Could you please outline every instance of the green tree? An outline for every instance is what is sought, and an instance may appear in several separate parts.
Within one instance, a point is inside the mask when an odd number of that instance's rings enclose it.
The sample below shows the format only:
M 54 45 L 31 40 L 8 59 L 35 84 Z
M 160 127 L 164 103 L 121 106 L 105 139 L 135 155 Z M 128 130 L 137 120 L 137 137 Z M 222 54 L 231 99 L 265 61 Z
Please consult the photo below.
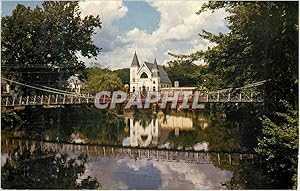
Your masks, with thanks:
M 84 91 L 87 93 L 94 94 L 98 93 L 100 91 L 105 91 L 103 90 L 110 91 L 119 90 L 123 87 L 121 79 L 118 77 L 116 73 L 108 69 L 103 69 L 95 67 L 96 68 L 93 68 L 89 69 L 87 77 L 87 82 L 86 82 Z
M 202 9 L 197 13 L 200 14 L 204 11 L 224 8 L 231 14 L 227 17 L 229 32 L 224 34 L 213 34 L 204 30 L 201 35 L 202 37 L 217 45 L 204 52 L 200 51 L 199 54 L 209 65 L 209 72 L 220 77 L 224 82 L 224 86 L 229 87 L 242 86 L 248 83 L 269 79 L 271 80 L 266 87 L 266 103 L 271 103 L 267 106 L 274 109 L 277 107 L 280 100 L 285 100 L 297 106 L 298 100 L 298 40 L 298 2 L 210 2 L 203 5 Z
M 85 189 L 97 189 L 100 185 L 96 178 L 88 177 L 78 181 L 80 177 L 85 173 L 85 167 L 86 157 L 81 155 L 76 159 L 71 159 L 66 155 L 58 155 L 51 151 L 46 151 L 38 148 L 33 151 L 28 150 L 24 147 L 22 152 L 18 149 L 11 153 L 9 157 L 4 165 L 1 169 L 1 184 L 2 188 L 7 189 Z
M 298 119 L 293 114 L 291 117 L 291 110 L 298 110 L 298 27 L 298 2 L 210 2 L 204 4 L 198 14 L 204 11 L 223 8 L 231 14 L 227 17 L 229 32 L 224 34 L 213 34 L 204 30 L 200 36 L 217 45 L 211 47 L 206 51 L 200 51 L 196 53 L 208 64 L 208 72 L 221 78 L 224 83 L 224 87 L 232 87 L 241 86 L 253 82 L 270 79 L 271 81 L 267 83 L 264 90 L 265 98 L 265 107 L 257 111 L 258 115 L 265 114 L 268 118 L 264 117 L 262 127 L 262 135 L 259 139 L 257 152 L 267 159 L 266 164 L 267 169 L 276 177 L 283 178 L 279 181 L 286 187 L 291 187 L 295 182 L 295 174 L 297 167 L 298 130 Z M 290 109 L 282 109 L 280 106 L 283 99 L 290 105 Z M 274 111 L 281 111 L 274 116 Z M 272 115 L 272 120 L 268 117 Z
M 170 53 L 171 57 L 172 56 L 177 59 L 168 62 L 168 67 L 165 68 L 171 81 L 179 81 L 180 86 L 201 86 L 199 85 L 206 79 L 201 76 L 206 73 L 206 67 L 197 65 L 194 63 L 195 59 L 191 57 L 187 57 L 183 55 L 177 55 Z
M 125 68 L 123 69 L 119 69 L 114 71 L 115 73 L 116 71 L 116 73 L 121 80 L 123 84 L 130 84 L 130 70 L 129 68 Z
M 79 55 L 90 58 L 97 55 L 101 49 L 93 44 L 92 37 L 96 28 L 101 28 L 100 16 L 90 16 L 82 17 L 79 7 L 78 2 L 70 1 L 46 1 L 42 3 L 42 7 L 37 6 L 34 10 L 19 3 L 12 12 L 12 15 L 2 17 L 1 39 L 2 43 L 2 52 L 1 63 L 2 75 L 8 78 L 23 82 L 39 84 L 43 85 L 61 87 L 63 82 L 70 76 L 76 73 L 83 74 L 85 67 L 84 62 L 79 60 Z
M 286 102 L 283 103 L 286 109 L 285 113 L 280 112 L 276 112 L 272 115 L 264 116 L 261 118 L 263 126 L 264 126 L 262 134 L 258 141 L 259 141 L 256 150 L 267 161 L 266 165 L 267 171 L 280 179 L 283 184 L 293 186 L 294 190 L 297 186 L 297 179 L 298 147 L 298 111 L 293 109 L 293 107 Z

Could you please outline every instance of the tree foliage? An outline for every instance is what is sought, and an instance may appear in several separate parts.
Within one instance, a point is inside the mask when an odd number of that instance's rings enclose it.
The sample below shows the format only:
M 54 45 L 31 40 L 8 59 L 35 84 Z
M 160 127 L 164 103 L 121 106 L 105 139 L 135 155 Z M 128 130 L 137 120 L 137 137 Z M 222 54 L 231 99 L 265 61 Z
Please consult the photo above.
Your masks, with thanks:
M 209 49 L 203 54 L 203 58 L 209 65 L 209 72 L 219 76 L 224 82 L 224 86 L 242 86 L 247 83 L 271 79 L 271 81 L 268 85 L 266 91 L 266 101 L 272 104 L 273 106 L 278 104 L 280 100 L 286 100 L 292 103 L 297 102 L 298 66 L 298 15 L 297 2 L 211 2 L 204 5 L 199 13 L 206 10 L 214 10 L 220 8 L 225 8 L 231 15 L 227 17 L 229 32 L 224 34 L 213 34 L 204 30 L 200 36 L 217 45 Z
M 264 85 L 265 106 L 258 108 L 255 112 L 257 116 L 264 114 L 265 116 L 260 127 L 262 130 L 257 151 L 261 155 L 268 160 L 266 164 L 267 169 L 275 175 L 287 178 L 282 180 L 282 183 L 291 187 L 295 182 L 297 163 L 298 133 L 298 119 L 293 114 L 291 117 L 291 110 L 298 111 L 298 45 L 299 41 L 298 36 L 299 29 L 298 2 L 235 2 L 227 1 L 225 2 L 214 1 L 203 4 L 197 14 L 207 11 L 214 11 L 218 9 L 224 9 L 230 14 L 226 18 L 228 24 L 229 32 L 214 34 L 204 29 L 199 36 L 210 41 L 213 45 L 206 50 L 200 50 L 189 55 L 175 55 L 176 60 L 170 63 L 179 63 L 179 65 L 184 65 L 186 60 L 193 62 L 197 60 L 203 60 L 208 66 L 205 74 L 200 75 L 200 78 L 206 75 L 208 89 L 234 87 L 241 87 L 250 83 L 266 80 L 270 80 Z M 282 100 L 289 104 L 290 109 L 280 107 Z M 243 107 L 251 113 L 250 107 Z M 278 111 L 275 116 L 271 114 Z
M 206 67 L 204 66 L 200 66 L 193 63 L 195 59 L 187 57 L 184 55 L 175 55 L 170 53 L 170 55 L 176 58 L 177 59 L 168 62 L 168 67 L 165 68 L 171 81 L 179 81 L 179 85 L 184 87 L 185 86 L 200 86 L 200 84 L 206 79 L 202 76 L 206 73 Z
M 267 170 L 283 182 L 284 184 L 296 187 L 297 183 L 298 143 L 298 111 L 293 109 L 287 102 L 282 102 L 286 108 L 286 113 L 278 112 L 274 112 L 274 115 L 264 116 L 261 118 L 263 126 L 262 136 L 259 139 L 258 145 L 256 151 L 263 156 L 263 158 L 267 161 L 266 166 Z
M 126 84 L 130 84 L 130 70 L 129 68 L 125 68 L 123 69 L 119 69 L 114 71 L 115 73 L 116 71 L 116 73 L 121 80 L 124 85 Z
M 50 86 L 62 86 L 61 82 L 65 81 L 67 78 L 75 73 L 81 74 L 84 70 L 85 66 L 83 62 L 78 59 L 80 55 L 91 58 L 99 53 L 100 48 L 93 44 L 92 37 L 96 28 L 101 28 L 100 16 L 90 16 L 82 17 L 79 7 L 78 2 L 72 1 L 46 1 L 42 3 L 42 7 L 37 6 L 34 10 L 19 3 L 12 12 L 12 15 L 2 17 L 2 28 L 1 32 L 2 50 L 1 64 L 2 75 L 8 78 L 23 82 L 29 83 L 42 84 Z
M 200 56 L 208 65 L 208 73 L 220 77 L 224 83 L 224 87 L 229 87 L 242 86 L 249 83 L 265 80 L 272 80 L 265 85 L 265 110 L 261 109 L 260 114 L 264 113 L 268 116 L 277 111 L 276 115 L 272 115 L 272 120 L 268 117 L 264 117 L 262 121 L 262 132 L 257 149 L 257 152 L 267 159 L 266 164 L 266 168 L 275 176 L 282 178 L 281 183 L 290 187 L 295 183 L 297 164 L 298 136 L 298 120 L 293 110 L 298 110 L 298 19 L 298 2 L 210 2 L 204 4 L 198 14 L 208 10 L 214 10 L 223 8 L 231 14 L 227 17 L 229 32 L 224 34 L 213 34 L 207 31 L 203 30 L 200 36 L 215 44 L 206 51 L 200 52 Z M 289 104 L 290 109 L 283 109 L 280 107 L 282 100 Z
M 87 81 L 85 85 L 84 91 L 87 93 L 94 94 L 98 93 L 100 91 L 110 91 L 119 90 L 123 87 L 121 79 L 120 79 L 116 73 L 108 69 L 103 69 L 95 67 L 96 68 L 91 68 L 88 70 Z

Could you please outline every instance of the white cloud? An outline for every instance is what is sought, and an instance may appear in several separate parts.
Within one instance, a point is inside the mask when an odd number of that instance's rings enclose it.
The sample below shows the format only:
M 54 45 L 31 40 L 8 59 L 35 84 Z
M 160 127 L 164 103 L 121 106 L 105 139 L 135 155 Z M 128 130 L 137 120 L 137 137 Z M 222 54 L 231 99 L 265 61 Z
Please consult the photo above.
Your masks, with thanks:
M 103 29 L 94 36 L 94 42 L 104 49 L 97 58 L 101 65 L 112 69 L 128 67 L 130 66 L 134 51 L 137 50 L 139 61 L 153 61 L 155 56 L 160 64 L 165 64 L 170 58 L 167 53 L 170 52 L 180 54 L 185 54 L 193 52 L 197 50 L 205 49 L 209 46 L 209 42 L 201 38 L 198 34 L 202 32 L 202 29 L 215 33 L 220 32 L 225 32 L 227 29 L 224 18 L 228 15 L 224 10 L 218 10 L 214 13 L 206 12 L 199 15 L 195 14 L 200 8 L 203 2 L 199 1 L 189 1 L 185 2 L 179 1 L 150 1 L 149 4 L 159 12 L 160 16 L 160 20 L 159 27 L 153 33 L 148 33 L 138 28 L 133 29 L 124 34 L 120 35 L 116 26 L 113 25 L 113 21 L 121 18 L 125 16 L 127 12 L 127 8 L 121 1 L 103 1 L 95 2 L 88 1 L 79 3 L 84 14 L 101 14 L 103 21 Z

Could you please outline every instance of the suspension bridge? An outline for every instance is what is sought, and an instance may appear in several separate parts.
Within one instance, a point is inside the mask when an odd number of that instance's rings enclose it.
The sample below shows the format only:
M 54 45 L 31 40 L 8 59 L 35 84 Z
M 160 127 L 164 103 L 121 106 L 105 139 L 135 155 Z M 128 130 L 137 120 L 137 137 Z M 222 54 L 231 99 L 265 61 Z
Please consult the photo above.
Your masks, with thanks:
M 21 151 L 25 149 L 29 150 L 33 150 L 38 147 L 44 150 L 50 150 L 59 153 L 69 153 L 86 154 L 90 160 L 99 158 L 100 157 L 125 158 L 152 160 L 159 161 L 176 162 L 180 162 L 200 164 L 207 164 L 211 163 L 227 165 L 238 165 L 243 160 L 251 160 L 253 161 L 258 159 L 258 155 L 246 153 L 222 152 L 194 151 L 195 150 L 174 150 L 168 149 L 146 148 L 125 147 L 121 146 L 94 145 L 77 143 L 63 143 L 47 141 L 41 141 L 21 139 L 10 139 L 6 138 L 1 140 L 1 148 L 3 152 L 11 153 L 14 149 L 19 148 Z
M 4 79 L 12 83 L 41 92 L 43 92 L 38 95 L 25 96 L 16 94 L 12 96 L 1 96 L 1 103 L 2 107 L 27 106 L 50 105 L 69 105 L 90 104 L 94 104 L 95 100 L 95 96 L 87 94 L 75 94 L 75 93 L 44 86 L 39 87 L 22 83 L 1 77 Z M 215 91 L 202 91 L 198 97 L 198 103 L 260 103 L 264 102 L 264 96 L 262 87 L 268 80 L 258 82 L 254 83 L 241 87 L 224 89 Z M 188 104 L 192 104 L 193 100 L 194 94 L 187 96 L 179 92 L 177 103 L 180 104 L 186 99 L 187 99 Z M 111 103 L 112 99 L 111 97 L 101 96 L 98 103 Z M 145 96 L 141 96 L 142 103 L 144 103 L 146 99 Z M 124 103 L 128 102 L 130 98 L 130 93 L 128 96 Z M 163 99 L 159 99 L 156 103 L 160 103 Z

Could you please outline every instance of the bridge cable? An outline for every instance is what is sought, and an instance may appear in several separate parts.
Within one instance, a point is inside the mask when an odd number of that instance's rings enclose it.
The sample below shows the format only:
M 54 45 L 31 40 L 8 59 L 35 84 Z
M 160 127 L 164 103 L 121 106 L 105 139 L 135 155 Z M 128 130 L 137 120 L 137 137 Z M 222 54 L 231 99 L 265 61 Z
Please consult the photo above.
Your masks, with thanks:
M 65 91 L 63 90 L 56 91 L 42 88 L 30 85 L 29 85 L 19 82 L 12 80 L 2 77 L 1 78 L 3 79 L 19 85 L 31 88 L 38 90 L 39 90 L 51 93 L 63 95 L 68 95 L 72 96 L 79 97 L 87 98 L 87 96 L 77 95 L 72 92 L 68 93 L 63 93 L 59 91 Z M 54 89 L 56 88 L 52 88 L 50 89 Z

